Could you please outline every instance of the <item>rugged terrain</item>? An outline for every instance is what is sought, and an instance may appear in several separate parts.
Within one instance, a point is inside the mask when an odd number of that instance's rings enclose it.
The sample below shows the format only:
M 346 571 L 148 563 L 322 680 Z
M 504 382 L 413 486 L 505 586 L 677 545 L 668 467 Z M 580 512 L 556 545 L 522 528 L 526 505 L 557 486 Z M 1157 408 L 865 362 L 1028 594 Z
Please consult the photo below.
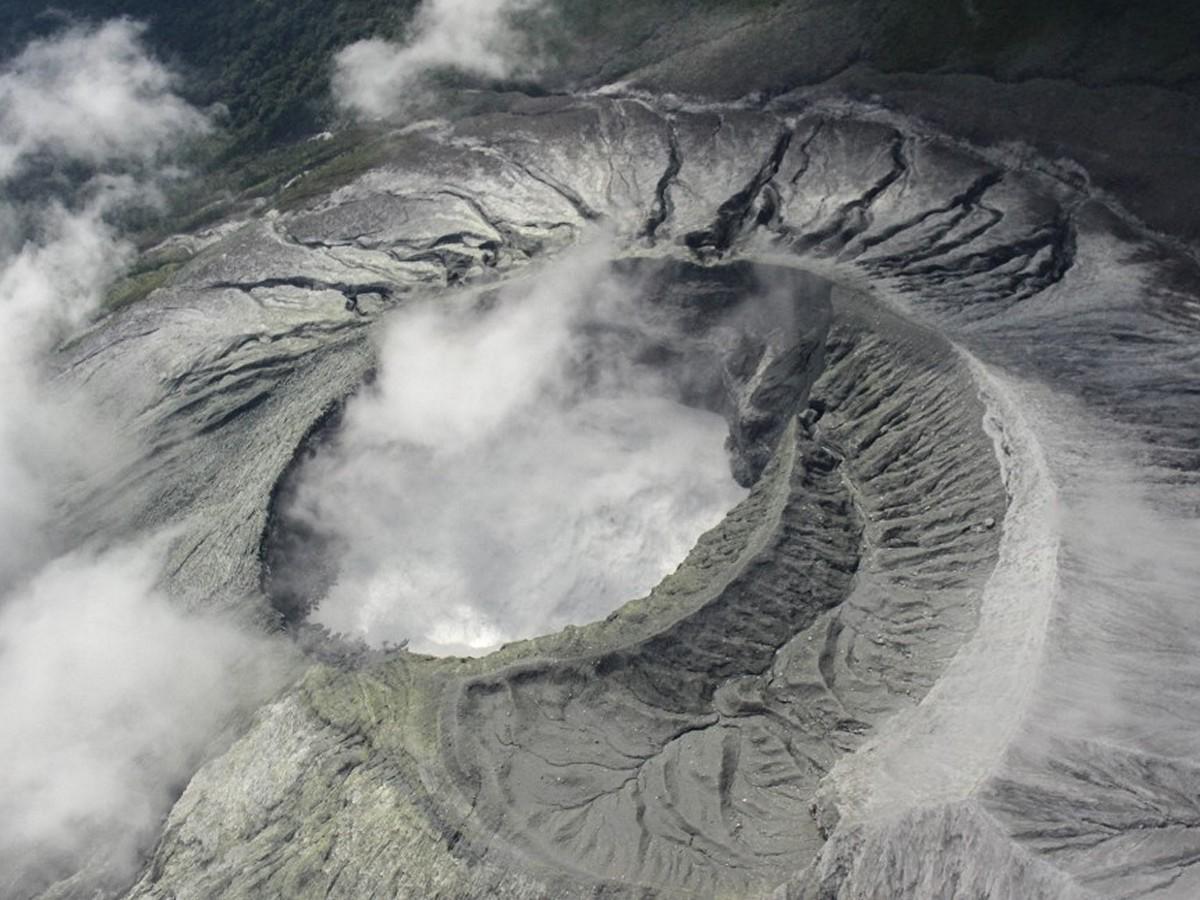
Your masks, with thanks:
M 374 368 L 373 335 L 390 308 L 526 277 L 598 228 L 614 233 L 618 264 L 658 273 L 661 301 L 687 312 L 708 302 L 753 308 L 765 282 L 784 286 L 795 319 L 746 332 L 750 358 L 705 360 L 730 375 L 722 409 L 751 495 L 659 587 L 600 622 L 509 646 L 481 660 L 435 659 L 401 651 L 319 663 L 186 787 L 130 897 L 597 896 L 957 897 L 1192 896 L 1200 889 L 1195 760 L 1200 512 L 1200 282 L 1191 246 L 1145 225 L 1079 167 L 1009 144 L 978 145 L 901 111 L 820 89 L 747 104 L 691 103 L 611 89 L 599 95 L 474 94 L 455 117 L 373 136 L 352 164 L 310 170 L 253 217 L 173 239 L 155 252 L 172 266 L 159 289 L 105 319 L 61 353 L 61 378 L 84 381 L 143 442 L 144 455 L 105 495 L 86 498 L 71 524 L 80 537 L 168 525 L 177 529 L 168 581 L 197 605 L 214 596 L 251 598 L 235 611 L 250 627 L 275 628 L 284 617 L 267 592 L 276 492 L 305 441 Z M 65 882 L 46 896 L 71 896 L 80 882 Z

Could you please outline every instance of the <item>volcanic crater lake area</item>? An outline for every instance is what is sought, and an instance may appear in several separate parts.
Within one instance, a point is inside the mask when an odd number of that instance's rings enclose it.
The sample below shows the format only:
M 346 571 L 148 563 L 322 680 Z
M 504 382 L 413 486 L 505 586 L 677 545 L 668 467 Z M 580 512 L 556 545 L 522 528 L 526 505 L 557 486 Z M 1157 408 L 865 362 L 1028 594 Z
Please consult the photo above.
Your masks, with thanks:
M 0 898 L 178 900 L 286 898 L 932 900 L 1200 897 L 1200 267 L 1194 206 L 1199 114 L 1184 47 L 1135 41 L 1157 18 L 1122 18 L 1129 41 L 1102 42 L 1069 4 L 1021 29 L 984 3 L 931 5 L 897 23 L 894 4 L 804 2 L 673 4 L 425 3 L 398 11 L 404 43 L 370 35 L 393 19 L 336 3 L 320 77 L 229 101 L 278 106 L 276 126 L 320 118 L 324 130 L 246 144 L 250 106 L 196 108 L 174 93 L 185 81 L 146 54 L 163 26 L 73 24 L 31 44 L 0 71 L 0 478 L 0 713 L 15 724 L 0 736 Z M 286 19 L 295 56 L 310 10 Z M 943 58 L 921 42 L 957 34 Z

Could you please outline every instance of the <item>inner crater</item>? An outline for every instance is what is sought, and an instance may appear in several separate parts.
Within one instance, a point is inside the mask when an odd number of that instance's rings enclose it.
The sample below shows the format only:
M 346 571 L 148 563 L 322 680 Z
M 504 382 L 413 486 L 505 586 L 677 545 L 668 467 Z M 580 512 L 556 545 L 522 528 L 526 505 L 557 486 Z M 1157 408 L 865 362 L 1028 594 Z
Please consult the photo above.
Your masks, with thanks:
M 740 262 L 715 267 L 647 257 L 614 260 L 608 248 L 591 246 L 500 287 L 410 301 L 380 324 L 377 371 L 367 384 L 316 425 L 277 488 L 263 549 L 264 585 L 277 611 L 290 624 L 306 621 L 374 646 L 407 643 L 413 651 L 435 655 L 481 655 L 509 642 L 589 622 L 646 593 L 681 562 L 697 540 L 739 503 L 763 471 L 788 420 L 808 406 L 830 322 L 830 284 L 807 273 Z

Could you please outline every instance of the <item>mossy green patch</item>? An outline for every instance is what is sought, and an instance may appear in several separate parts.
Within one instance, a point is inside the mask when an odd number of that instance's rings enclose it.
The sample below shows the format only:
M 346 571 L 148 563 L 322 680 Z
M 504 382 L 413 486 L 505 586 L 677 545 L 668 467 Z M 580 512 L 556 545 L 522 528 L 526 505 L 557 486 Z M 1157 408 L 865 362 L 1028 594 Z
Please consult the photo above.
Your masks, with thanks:
M 328 142 L 328 153 L 310 167 L 306 167 L 284 181 L 273 201 L 280 210 L 295 209 L 314 199 L 324 196 L 384 162 L 389 158 L 392 141 L 388 136 L 357 129 L 343 134 Z
M 171 262 L 149 270 L 123 277 L 112 286 L 105 297 L 102 307 L 106 312 L 112 312 L 142 300 L 158 289 L 167 284 L 171 276 L 181 268 L 182 262 Z

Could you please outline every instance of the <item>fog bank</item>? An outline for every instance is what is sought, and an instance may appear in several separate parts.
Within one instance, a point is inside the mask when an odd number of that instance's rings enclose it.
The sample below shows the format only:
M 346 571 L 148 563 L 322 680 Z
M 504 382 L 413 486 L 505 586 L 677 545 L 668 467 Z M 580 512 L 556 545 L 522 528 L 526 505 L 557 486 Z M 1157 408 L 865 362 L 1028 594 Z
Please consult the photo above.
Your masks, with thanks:
M 74 28 L 32 45 L 0 69 L 0 383 L 0 678 L 0 896 L 28 897 L 84 867 L 111 886 L 131 877 L 162 816 L 221 731 L 283 682 L 289 660 L 276 643 L 242 634 L 232 624 L 185 615 L 156 588 L 168 537 L 129 535 L 120 546 L 72 546 L 62 526 L 73 499 L 98 486 L 127 459 L 122 438 L 94 411 L 102 405 L 82 387 L 54 374 L 53 350 L 99 310 L 105 291 L 134 254 L 112 222 L 123 209 L 157 203 L 173 150 L 208 128 L 205 117 L 172 93 L 173 77 L 141 44 L 141 26 L 122 21 L 91 28 Z M 72 172 L 70 184 L 55 179 L 53 197 L 35 188 L 28 175 L 44 172 Z

